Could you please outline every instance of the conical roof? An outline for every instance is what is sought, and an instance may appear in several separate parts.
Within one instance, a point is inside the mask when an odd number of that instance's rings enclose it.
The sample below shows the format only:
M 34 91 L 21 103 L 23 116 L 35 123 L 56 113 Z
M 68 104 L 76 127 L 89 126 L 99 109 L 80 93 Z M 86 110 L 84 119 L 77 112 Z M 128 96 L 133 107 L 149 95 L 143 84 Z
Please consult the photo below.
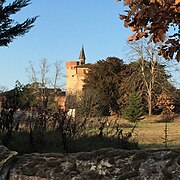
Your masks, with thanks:
M 83 65 L 85 62 L 85 58 L 86 60 L 84 49 L 83 45 L 82 48 L 80 52 L 79 59 L 79 60 Z

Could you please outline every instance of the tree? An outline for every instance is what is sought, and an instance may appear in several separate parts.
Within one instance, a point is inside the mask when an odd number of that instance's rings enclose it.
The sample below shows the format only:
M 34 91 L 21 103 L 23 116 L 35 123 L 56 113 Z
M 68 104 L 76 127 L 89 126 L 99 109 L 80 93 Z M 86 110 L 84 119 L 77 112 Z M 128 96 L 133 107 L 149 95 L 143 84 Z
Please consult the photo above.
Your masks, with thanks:
M 177 89 L 176 93 L 176 97 L 174 99 L 174 104 L 175 108 L 174 111 L 175 113 L 179 113 L 180 115 L 180 89 Z
M 143 114 L 142 107 L 141 107 L 135 91 L 133 91 L 128 102 L 126 107 L 123 112 L 123 117 L 131 122 L 136 122 L 140 120 Z
M 169 76 L 167 75 L 165 71 L 164 66 L 157 63 L 155 67 L 155 71 L 154 77 L 155 79 L 152 87 L 152 82 L 151 65 L 149 61 L 144 61 L 143 68 L 144 75 L 142 74 L 142 70 L 141 65 L 142 67 L 142 61 L 140 60 L 138 61 L 132 62 L 126 66 L 126 70 L 124 71 L 124 75 L 121 83 L 119 89 L 120 95 L 119 100 L 121 107 L 120 107 L 122 112 L 126 105 L 126 103 L 129 99 L 131 95 L 131 93 L 134 89 L 136 91 L 136 95 L 141 103 L 142 108 L 143 106 L 144 112 L 145 112 L 149 113 L 148 114 L 154 113 L 158 113 L 158 110 L 156 106 L 157 102 L 157 98 L 162 92 L 163 91 L 167 92 L 171 92 L 174 97 L 176 90 L 174 86 L 168 81 Z M 147 84 L 145 82 L 146 80 Z M 150 82 L 150 87 L 149 85 Z
M 76 101 L 76 105 L 73 107 L 75 108 L 77 113 L 76 117 L 79 118 L 85 118 L 87 119 L 91 117 L 100 117 L 105 114 L 102 111 L 102 109 L 105 109 L 106 111 L 106 108 L 102 107 L 99 102 L 98 93 L 97 91 L 90 88 L 85 88 L 87 89 L 84 89 L 83 93 L 78 102 L 78 104 Z M 109 110 L 107 110 L 107 114 L 109 114 Z
M 174 120 L 174 113 L 173 111 L 175 107 L 174 106 L 173 99 L 169 96 L 166 94 L 162 93 L 158 98 L 158 99 L 157 103 L 158 107 L 162 109 L 162 115 L 164 116 L 165 126 L 164 133 L 165 131 L 164 138 L 165 147 L 167 147 L 168 139 L 168 130 L 167 123 L 171 121 L 173 118 Z
M 40 106 L 42 106 L 42 102 L 41 95 L 39 91 L 37 86 L 39 85 L 29 84 L 28 84 L 23 86 L 21 95 L 20 100 L 19 108 L 23 110 L 28 110 L 35 107 Z
M 140 75 L 144 84 L 145 88 L 148 105 L 148 111 L 149 117 L 152 113 L 153 99 L 154 88 L 158 85 L 157 84 L 161 85 L 160 89 L 164 88 L 163 87 L 164 80 L 166 80 L 171 76 L 168 76 L 164 70 L 162 65 L 160 65 L 161 58 L 159 56 L 157 51 L 158 51 L 156 43 L 154 46 L 152 43 L 145 45 L 147 44 L 142 41 L 138 41 L 140 42 L 129 43 L 129 46 L 131 50 L 136 61 L 138 59 L 139 66 L 141 74 Z M 161 81 L 159 81 L 160 79 L 161 77 Z
M 47 74 L 49 70 L 49 66 L 47 61 L 46 59 L 42 59 L 40 62 L 40 80 L 41 88 L 40 88 L 43 101 L 43 105 L 47 100 L 46 89 L 48 79 Z
M 11 90 L 7 91 L 3 91 L 5 92 L 1 93 L 2 98 L 3 97 L 2 107 L 6 109 L 13 109 L 13 113 L 14 112 L 19 108 L 20 100 L 20 98 L 23 86 L 19 81 L 16 81 L 15 84 L 15 88 Z
M 8 88 L 4 86 L 0 86 L 0 93 L 4 92 L 8 90 Z
M 60 61 L 56 61 L 54 64 L 55 70 L 54 72 L 51 71 L 50 73 L 51 67 L 50 69 L 51 64 L 49 64 L 47 59 L 44 58 L 39 61 L 39 68 L 37 69 L 32 61 L 29 61 L 29 63 L 26 69 L 27 74 L 30 82 L 34 84 L 34 85 L 41 86 L 43 88 L 44 88 L 48 86 L 52 87 L 56 90 L 58 87 L 58 83 L 60 80 L 62 74 L 61 69 L 61 63 Z M 53 74 L 52 78 L 51 76 L 50 78 L 49 74 Z
M 55 91 L 55 93 L 58 87 L 58 81 L 60 77 L 62 74 L 61 70 L 62 70 L 61 66 L 61 62 L 56 61 L 54 64 L 55 68 L 55 74 L 53 79 L 51 81 L 50 79 L 50 84 L 51 84 Z
M 116 113 L 121 114 L 123 111 L 130 97 L 133 90 L 136 91 L 136 95 L 145 111 L 151 114 L 156 107 L 157 96 L 163 92 L 161 91 L 170 91 L 174 93 L 175 89 L 168 81 L 169 76 L 166 73 L 163 65 L 161 65 L 157 62 L 147 53 L 145 57 L 143 53 L 143 56 L 139 57 L 139 61 L 133 62 L 129 64 L 124 64 L 123 61 L 112 57 L 105 60 L 98 61 L 97 63 L 90 66 L 84 82 L 83 95 L 81 99 L 82 102 L 78 105 L 82 105 L 80 109 L 84 108 L 90 112 L 93 117 L 95 113 L 96 114 L 105 115 L 109 115 L 110 111 Z M 151 58 L 151 61 L 148 59 Z M 83 111 L 81 110 L 81 114 Z
M 10 18 L 10 16 L 15 14 L 21 10 L 23 8 L 29 5 L 30 4 L 30 0 L 16 0 L 8 5 L 4 5 L 6 1 L 7 0 L 1 0 L 0 3 L 0 46 L 8 46 L 8 44 L 12 42 L 17 36 L 22 36 L 25 34 L 32 28 L 37 17 L 29 18 L 24 21 L 25 22 L 20 23 Z
M 149 42 L 153 42 L 155 43 L 160 42 L 164 42 L 163 46 L 159 47 L 160 49 L 159 54 L 163 56 L 168 60 L 174 58 L 178 61 L 180 61 L 180 19 L 180 0 L 124 0 L 124 6 L 128 6 L 128 10 L 126 10 L 127 14 L 125 15 L 120 15 L 120 19 L 124 21 L 124 26 L 129 28 L 135 33 L 127 39 L 130 41 L 137 40 L 143 37 L 150 37 Z M 121 0 L 116 0 L 119 1 Z
M 105 60 L 100 60 L 96 63 L 90 66 L 84 82 L 85 82 L 85 84 L 83 90 L 85 96 L 88 96 L 90 91 L 91 92 L 93 93 L 90 93 L 93 97 L 89 99 L 93 99 L 93 106 L 96 106 L 97 110 L 103 115 L 107 115 L 111 112 L 110 111 L 114 112 L 118 112 L 119 110 L 119 106 L 118 102 L 119 96 L 119 85 L 122 79 L 121 74 L 122 73 L 125 66 L 123 62 L 123 61 L 118 58 L 114 57 L 109 57 Z
M 61 70 L 60 66 L 60 62 L 56 61 L 56 63 L 54 63 L 55 67 L 55 74 L 52 75 L 55 77 L 51 78 L 49 77 L 50 71 L 50 64 L 48 64 L 48 60 L 47 59 L 43 59 L 39 61 L 39 69 L 36 69 L 35 65 L 30 61 L 28 66 L 26 69 L 30 82 L 31 83 L 27 85 L 24 90 L 26 93 L 24 94 L 28 94 L 31 95 L 27 98 L 31 105 L 32 106 L 34 106 L 36 104 L 44 104 L 45 107 L 49 106 L 50 103 L 52 107 L 52 103 L 54 103 L 54 97 L 59 94 L 60 90 L 62 92 L 58 86 L 58 82 L 60 79 L 60 74 Z M 54 88 L 50 90 L 50 92 L 48 87 L 52 87 Z M 50 80 L 53 79 L 52 81 Z
M 126 106 L 127 102 L 129 99 L 131 95 L 132 91 L 136 91 L 136 95 L 139 100 L 139 101 L 143 102 L 143 107 L 146 107 L 147 107 L 146 102 L 144 87 L 144 84 L 142 78 L 140 69 L 139 64 L 138 62 L 131 62 L 131 63 L 126 65 L 125 67 L 126 67 L 123 73 L 124 74 L 123 77 L 124 77 L 121 81 L 121 85 L 119 86 L 119 90 L 120 96 L 119 96 L 120 108 L 121 113 L 123 112 Z M 143 108 L 145 109 L 147 108 Z

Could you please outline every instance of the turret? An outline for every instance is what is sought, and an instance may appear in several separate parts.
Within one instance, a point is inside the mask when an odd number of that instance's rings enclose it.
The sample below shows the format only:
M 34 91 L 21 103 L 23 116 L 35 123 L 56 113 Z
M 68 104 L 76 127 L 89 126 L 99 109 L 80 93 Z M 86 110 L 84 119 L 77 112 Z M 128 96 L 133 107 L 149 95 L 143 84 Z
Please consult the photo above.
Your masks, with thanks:
M 85 61 L 86 57 L 85 56 L 84 47 L 82 45 L 82 48 L 80 52 L 79 59 L 79 61 L 80 65 L 85 64 Z

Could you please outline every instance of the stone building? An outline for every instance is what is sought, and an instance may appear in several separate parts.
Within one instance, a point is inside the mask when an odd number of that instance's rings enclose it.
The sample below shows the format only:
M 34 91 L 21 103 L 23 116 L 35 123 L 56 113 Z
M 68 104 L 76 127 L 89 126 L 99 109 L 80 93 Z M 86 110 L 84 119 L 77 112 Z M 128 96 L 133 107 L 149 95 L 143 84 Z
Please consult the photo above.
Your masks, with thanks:
M 85 72 L 86 74 L 88 70 L 88 66 L 91 64 L 86 64 L 86 59 L 83 45 L 78 59 L 78 61 L 70 61 L 66 62 L 66 97 L 70 95 L 75 95 L 73 96 L 79 97 L 81 95 L 84 82 L 83 81 L 85 77 Z

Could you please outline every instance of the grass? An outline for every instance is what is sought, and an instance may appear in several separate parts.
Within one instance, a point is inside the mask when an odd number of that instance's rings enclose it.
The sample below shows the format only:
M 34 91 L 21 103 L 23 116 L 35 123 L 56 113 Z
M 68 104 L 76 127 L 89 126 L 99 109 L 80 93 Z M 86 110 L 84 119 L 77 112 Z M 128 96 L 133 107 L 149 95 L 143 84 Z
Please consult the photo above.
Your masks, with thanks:
M 42 138 L 37 138 L 42 136 L 39 134 L 33 134 L 36 141 L 36 146 L 32 148 L 29 144 L 29 136 L 28 132 L 13 132 L 12 136 L 12 140 L 10 142 L 8 146 L 9 149 L 17 151 L 20 154 L 34 152 L 38 152 L 42 153 L 47 152 L 63 152 L 63 148 L 58 132 L 45 132 Z M 165 132 L 164 131 L 165 123 L 160 122 L 160 120 L 156 115 L 155 117 L 147 118 L 139 122 L 133 133 L 132 140 L 138 142 L 140 149 L 155 148 L 164 148 L 164 136 Z M 98 135 L 99 132 L 98 127 L 93 129 L 91 128 L 90 130 L 92 134 L 90 135 L 86 134 L 74 139 L 68 140 L 69 152 L 90 151 L 96 149 L 108 147 L 121 148 L 118 138 L 114 138 L 105 136 L 106 137 L 100 138 Z M 180 117 L 169 123 L 168 124 L 168 148 L 180 148 Z M 121 125 L 123 129 L 123 133 L 130 132 L 134 124 L 129 122 L 125 120 L 120 119 L 118 120 Z M 113 132 L 110 125 L 107 129 L 105 129 L 104 135 L 109 134 L 106 132 Z M 4 133 L 0 133 L 0 137 L 1 139 Z
M 38 152 L 39 153 L 52 153 L 50 152 L 57 153 L 66 153 L 65 149 L 64 149 L 62 144 L 59 139 L 58 134 L 59 133 L 53 132 L 49 133 L 45 133 L 42 140 L 40 141 L 35 140 L 37 141 L 36 142 L 32 148 L 29 143 L 29 134 L 26 132 L 13 132 L 11 141 L 10 142 L 7 146 L 10 150 L 17 151 L 20 155 L 22 154 Z M 133 149 L 138 147 L 136 146 L 135 148 L 134 143 L 130 144 L 131 143 L 125 144 L 121 144 L 121 143 L 118 138 L 106 137 L 100 137 L 97 135 L 93 135 L 89 136 L 85 135 L 78 138 L 72 139 L 68 139 L 68 153 L 83 152 L 87 151 L 86 152 L 103 148 L 116 148 L 121 149 L 119 148 L 128 149 Z M 2 137 L 2 132 L 1 135 Z
M 140 147 L 145 148 L 157 148 L 164 147 L 164 136 L 165 132 L 164 131 L 165 127 L 165 123 L 159 121 L 158 117 L 157 119 L 153 120 L 154 121 L 146 119 L 139 122 L 134 132 L 133 137 L 135 139 L 138 141 Z M 168 147 L 175 147 L 180 148 L 180 117 L 177 117 L 173 122 L 169 122 L 168 125 Z M 130 129 L 126 129 L 127 132 Z

